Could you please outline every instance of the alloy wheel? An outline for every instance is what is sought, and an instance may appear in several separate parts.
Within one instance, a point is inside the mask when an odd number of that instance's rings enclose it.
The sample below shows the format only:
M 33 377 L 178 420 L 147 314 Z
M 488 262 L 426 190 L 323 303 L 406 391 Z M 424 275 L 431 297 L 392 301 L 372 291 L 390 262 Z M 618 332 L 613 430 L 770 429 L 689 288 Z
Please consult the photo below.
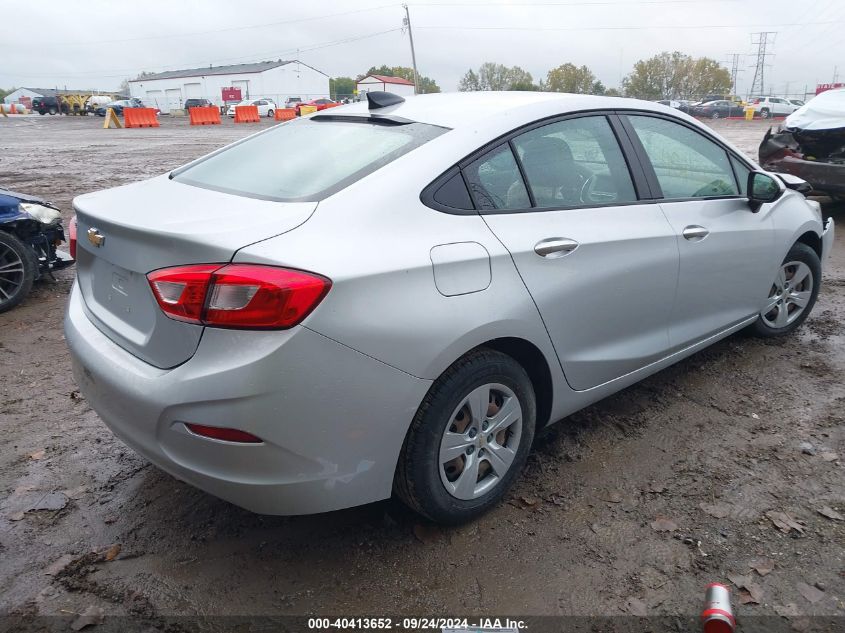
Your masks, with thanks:
M 471 500 L 483 496 L 500 483 L 513 463 L 519 448 L 522 431 L 522 408 L 519 400 L 511 389 L 502 384 L 490 383 L 475 388 L 465 397 L 450 416 L 442 437 L 438 462 L 441 481 L 451 496 L 464 500 Z
M 814 281 L 812 271 L 807 264 L 797 261 L 789 261 L 780 268 L 770 291 L 766 306 L 761 312 L 762 319 L 770 328 L 779 329 L 785 327 L 799 318 L 809 303 L 812 296 Z
M 18 253 L 8 245 L 0 243 L 0 305 L 12 300 L 18 293 L 23 286 L 25 273 L 24 263 Z

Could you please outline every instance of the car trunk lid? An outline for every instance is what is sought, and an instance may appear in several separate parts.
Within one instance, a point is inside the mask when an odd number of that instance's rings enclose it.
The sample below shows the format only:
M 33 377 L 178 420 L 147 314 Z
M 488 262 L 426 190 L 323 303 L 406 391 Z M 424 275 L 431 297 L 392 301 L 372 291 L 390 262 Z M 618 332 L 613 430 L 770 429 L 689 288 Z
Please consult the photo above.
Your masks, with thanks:
M 307 220 L 317 206 L 316 202 L 286 203 L 249 198 L 209 190 L 177 182 L 163 176 L 142 182 L 81 196 L 73 200 L 78 220 L 77 276 L 87 312 L 93 323 L 110 339 L 137 357 L 157 367 L 170 368 L 187 361 L 196 350 L 204 327 L 170 319 L 161 311 L 145 276 L 155 269 L 187 264 L 229 262 L 236 251 L 245 246 L 292 230 Z

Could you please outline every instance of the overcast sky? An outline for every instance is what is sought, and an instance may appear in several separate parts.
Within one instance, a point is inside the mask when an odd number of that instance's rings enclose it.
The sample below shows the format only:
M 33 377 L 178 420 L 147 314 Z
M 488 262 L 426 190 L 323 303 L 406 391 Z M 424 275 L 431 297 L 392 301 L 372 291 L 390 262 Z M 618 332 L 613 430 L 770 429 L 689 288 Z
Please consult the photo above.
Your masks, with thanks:
M 795 93 L 833 79 L 837 64 L 840 81 L 845 75 L 845 0 L 765 0 L 541 0 L 535 1 L 421 0 L 409 3 L 420 74 L 432 76 L 444 90 L 454 90 L 466 69 L 491 61 L 523 67 L 539 80 L 549 69 L 568 61 L 589 66 L 607 87 L 616 86 L 636 61 L 667 49 L 728 61 L 730 53 L 743 53 L 739 86 L 742 95 L 753 77 L 752 32 L 778 31 L 766 73 L 766 90 Z M 156 71 L 283 58 L 297 58 L 332 76 L 354 76 L 374 65 L 412 65 L 407 34 L 400 32 L 404 11 L 400 5 L 377 1 L 322 0 L 310 3 L 299 0 L 86 0 L 82 2 L 0 0 L 0 87 L 22 86 L 115 89 L 121 81 L 143 70 Z

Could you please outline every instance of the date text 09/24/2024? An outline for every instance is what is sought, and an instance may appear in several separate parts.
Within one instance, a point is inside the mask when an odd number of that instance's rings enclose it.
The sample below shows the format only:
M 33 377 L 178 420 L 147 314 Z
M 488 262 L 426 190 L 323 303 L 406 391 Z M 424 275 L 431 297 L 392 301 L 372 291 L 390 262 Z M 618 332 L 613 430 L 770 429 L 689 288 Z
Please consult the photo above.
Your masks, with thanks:
M 467 618 L 408 617 L 400 619 L 355 617 L 347 618 L 340 617 L 336 618 L 308 618 L 308 630 L 326 630 L 435 630 L 444 633 L 485 633 L 489 632 L 506 633 L 516 633 L 525 627 L 524 621 L 504 618 L 480 618 L 476 621 L 471 623 Z

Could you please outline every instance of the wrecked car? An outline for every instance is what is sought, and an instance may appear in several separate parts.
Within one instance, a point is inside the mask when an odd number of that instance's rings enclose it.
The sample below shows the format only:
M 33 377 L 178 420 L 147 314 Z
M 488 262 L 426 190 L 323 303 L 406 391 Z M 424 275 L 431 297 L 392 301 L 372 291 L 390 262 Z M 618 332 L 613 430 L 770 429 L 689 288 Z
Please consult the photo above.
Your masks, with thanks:
M 61 221 L 60 212 L 55 206 L 39 198 L 0 189 L 0 313 L 7 311 L 21 303 L 30 291 L 34 282 L 45 276 L 51 276 L 54 271 L 74 264 L 72 241 L 70 254 L 57 249 L 66 240 Z
M 784 124 L 775 130 L 769 129 L 759 148 L 759 162 L 765 170 L 795 175 L 810 183 L 814 194 L 828 195 L 837 200 L 845 200 L 845 89 L 824 92 L 797 110 L 785 120 Z

